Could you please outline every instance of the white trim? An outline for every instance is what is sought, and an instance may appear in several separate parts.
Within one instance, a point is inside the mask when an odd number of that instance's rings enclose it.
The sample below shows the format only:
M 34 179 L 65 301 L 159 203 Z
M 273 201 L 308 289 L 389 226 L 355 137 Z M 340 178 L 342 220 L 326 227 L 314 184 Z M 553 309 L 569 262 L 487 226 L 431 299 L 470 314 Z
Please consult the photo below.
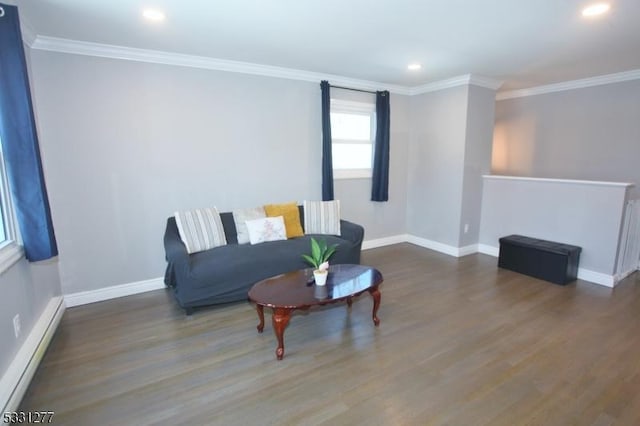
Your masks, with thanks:
M 25 256 L 22 246 L 11 240 L 5 247 L 0 248 L 0 274 L 4 273 L 7 270 Z
M 482 76 L 473 74 L 470 74 L 469 84 L 477 86 L 486 88 L 492 90 L 497 90 L 503 85 L 504 81 L 497 80 Z
M 64 299 L 67 307 L 71 307 L 93 303 L 102 301 L 126 296 L 145 292 L 165 288 L 163 278 L 156 278 L 147 280 L 135 282 L 92 290 L 68 294 L 64 295 Z
M 358 113 L 367 114 L 376 113 L 376 108 L 375 101 L 367 102 L 362 102 L 345 100 L 334 98 L 330 98 L 330 105 L 332 109 L 340 109 L 341 111 Z
M 443 80 L 409 88 L 409 95 L 417 95 L 441 90 L 461 86 L 470 85 L 474 85 L 487 88 L 493 90 L 495 90 L 501 86 L 503 82 L 471 74 L 467 74 Z
M 630 270 L 624 273 L 622 273 L 616 274 L 614 277 L 614 282 L 615 282 L 614 286 L 618 284 L 619 282 L 636 272 L 638 270 Z
M 577 278 L 581 280 L 588 281 L 597 284 L 612 288 L 615 286 L 616 282 L 615 277 L 612 275 L 597 272 L 582 268 L 578 268 Z
M 461 257 L 476 253 L 478 252 L 478 245 L 474 244 L 462 247 L 455 247 L 423 238 L 408 234 L 400 234 L 398 235 L 363 241 L 362 250 L 366 250 L 406 242 L 456 257 Z
M 31 42 L 27 44 L 33 49 L 91 56 L 198 68 L 249 74 L 313 82 L 328 80 L 333 84 L 357 89 L 377 91 L 384 90 L 403 95 L 415 95 L 465 85 L 475 85 L 493 90 L 497 90 L 503 82 L 481 76 L 470 74 L 463 75 L 440 81 L 413 87 L 350 78 L 337 75 L 245 62 L 190 55 L 161 51 L 73 40 L 54 37 L 29 35 Z
M 411 96 L 464 85 L 473 85 L 495 90 L 502 86 L 503 81 L 472 74 L 462 75 L 439 81 L 411 87 L 350 78 L 341 76 L 267 65 L 168 52 L 89 42 L 37 35 L 28 25 L 22 23 L 23 41 L 33 49 L 100 57 L 198 68 L 241 73 L 313 82 L 328 80 L 335 84 L 363 90 L 387 90 L 393 93 Z M 515 98 L 621 82 L 640 79 L 640 69 L 528 88 L 501 92 L 496 95 L 496 101 Z
M 578 268 L 577 278 L 589 282 L 612 288 L 617 282 L 615 276 L 598 272 L 597 272 L 582 268 Z M 495 257 L 499 257 L 499 248 L 483 244 L 478 244 L 478 252 Z
M 478 253 L 478 244 L 474 244 L 470 245 L 457 248 L 457 257 L 462 257 L 473 254 Z
M 478 244 L 478 252 L 484 254 L 495 257 L 499 257 L 499 248 L 484 244 Z
M 23 43 L 31 48 L 37 37 L 35 32 L 27 22 L 23 18 L 21 15 L 20 20 L 20 26 L 22 37 Z
M 354 179 L 368 179 L 372 178 L 372 168 L 366 169 L 333 169 L 333 177 L 335 180 Z
M 189 67 L 281 78 L 311 82 L 317 83 L 322 80 L 329 80 L 332 84 L 345 86 L 356 89 L 369 90 L 387 90 L 394 93 L 405 95 L 409 95 L 409 89 L 404 86 L 350 78 L 341 76 L 288 68 L 244 62 L 144 49 L 72 40 L 60 38 L 43 36 L 37 36 L 31 46 L 33 49 L 99 57 Z
M 551 183 L 574 184 L 601 186 L 603 186 L 635 187 L 635 183 L 615 182 L 599 181 L 581 180 L 546 178 L 525 177 L 498 175 L 483 175 L 483 179 L 506 180 L 516 180 Z
M 59 296 L 51 299 L 42 313 L 6 371 L 0 380 L 0 407 L 4 407 L 0 412 L 15 411 L 18 407 L 57 328 L 65 310 L 63 297 Z
M 452 246 L 413 235 L 408 235 L 407 242 L 426 248 L 446 254 L 452 256 L 457 257 L 458 250 L 456 247 Z
M 496 99 L 498 101 L 522 97 L 533 96 L 543 94 L 603 85 L 640 79 L 640 69 L 628 71 L 569 81 L 517 90 L 505 91 L 497 94 Z
M 408 235 L 406 234 L 397 235 L 375 239 L 369 240 L 365 240 L 362 244 L 362 250 L 367 250 L 395 244 L 403 243 L 407 241 Z
M 455 257 L 462 257 L 477 252 L 477 244 L 461 247 L 457 247 L 409 234 L 407 238 L 407 242 L 429 249 L 436 251 Z

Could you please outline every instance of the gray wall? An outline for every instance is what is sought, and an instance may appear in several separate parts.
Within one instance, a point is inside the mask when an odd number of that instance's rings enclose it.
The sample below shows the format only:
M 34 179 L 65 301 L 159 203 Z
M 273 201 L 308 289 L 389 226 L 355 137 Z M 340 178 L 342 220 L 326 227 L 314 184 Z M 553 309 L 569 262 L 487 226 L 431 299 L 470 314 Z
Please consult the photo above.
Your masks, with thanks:
M 10 364 L 49 302 L 52 298 L 61 295 L 61 291 L 57 261 L 53 260 L 35 263 L 29 263 L 23 258 L 0 275 L 0 334 L 0 377 L 6 372 Z M 21 336 L 16 340 L 13 327 L 13 318 L 16 314 L 20 314 L 21 326 Z
M 468 85 L 414 96 L 410 100 L 410 142 L 408 166 L 408 189 L 407 230 L 409 234 L 457 248 L 478 243 L 482 197 L 482 175 L 490 172 L 495 100 L 495 91 L 472 85 Z M 469 225 L 468 233 L 464 232 L 465 223 Z
M 461 86 L 414 96 L 409 99 L 410 135 L 408 169 L 407 232 L 416 236 L 456 247 L 459 243 L 465 141 L 468 92 L 468 86 Z
M 107 59 L 34 50 L 32 56 L 35 103 L 39 119 L 41 146 L 53 216 L 60 252 L 60 273 L 63 293 L 67 294 L 160 277 L 165 265 L 162 239 L 166 218 L 178 210 L 216 205 L 221 211 L 267 203 L 320 199 L 320 84 L 190 68 Z M 367 229 L 367 238 L 396 234 L 404 230 L 404 222 L 394 215 L 404 218 L 406 184 L 403 163 L 406 156 L 407 133 L 402 120 L 407 100 L 394 95 L 392 104 L 392 153 L 391 183 L 394 201 L 383 207 L 370 202 L 367 182 L 338 182 L 335 193 L 343 200 L 343 217 L 363 224 Z
M 462 247 L 478 243 L 481 217 L 480 213 L 482 204 L 483 175 L 488 174 L 491 168 L 492 137 L 494 124 L 495 102 L 495 90 L 470 85 L 469 90 L 467 110 L 463 187 L 461 206 L 461 218 L 459 226 L 460 238 L 457 246 Z M 468 231 L 463 230 L 466 223 L 468 227 Z
M 631 81 L 540 95 L 497 101 L 492 170 L 494 174 L 592 180 L 629 182 L 637 184 L 630 194 L 633 199 L 640 196 L 640 80 Z

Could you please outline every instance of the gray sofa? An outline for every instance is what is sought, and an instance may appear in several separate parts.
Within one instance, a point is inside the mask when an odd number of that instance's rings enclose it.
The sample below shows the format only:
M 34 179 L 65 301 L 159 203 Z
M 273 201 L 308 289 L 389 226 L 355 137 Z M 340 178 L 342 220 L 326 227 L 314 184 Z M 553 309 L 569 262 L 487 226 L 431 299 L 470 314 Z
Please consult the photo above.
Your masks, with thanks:
M 257 282 L 272 276 L 298 269 L 309 267 L 300 256 L 310 251 L 310 237 L 325 239 L 329 245 L 338 244 L 337 250 L 329 262 L 336 264 L 342 263 L 359 264 L 364 231 L 362 226 L 341 219 L 341 236 L 323 235 L 308 235 L 281 241 L 273 241 L 254 245 L 237 243 L 236 228 L 231 212 L 220 213 L 228 245 L 193 254 L 188 254 L 179 234 L 174 216 L 168 218 L 164 238 L 167 266 L 164 280 L 166 285 L 172 289 L 179 304 L 189 316 L 195 307 L 246 300 L 248 290 Z M 299 207 L 301 222 L 304 228 L 302 207 Z

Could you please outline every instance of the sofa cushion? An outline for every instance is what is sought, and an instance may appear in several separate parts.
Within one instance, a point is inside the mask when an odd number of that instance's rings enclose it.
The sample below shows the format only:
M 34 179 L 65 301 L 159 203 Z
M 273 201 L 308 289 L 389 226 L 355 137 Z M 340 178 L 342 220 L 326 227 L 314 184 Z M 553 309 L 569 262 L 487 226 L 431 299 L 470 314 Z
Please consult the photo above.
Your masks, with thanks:
M 234 221 L 236 229 L 237 239 L 237 244 L 245 244 L 250 242 L 249 233 L 246 222 L 250 220 L 265 218 L 266 214 L 263 207 L 255 207 L 257 208 L 237 209 L 232 211 Z
M 226 240 L 224 231 L 218 210 L 214 207 L 212 208 L 196 209 L 187 211 L 177 212 L 175 214 L 176 223 L 179 233 L 181 239 L 185 245 L 189 254 L 207 250 L 216 247 L 226 245 Z
M 304 211 L 305 233 L 310 234 L 340 235 L 340 203 L 338 199 L 331 201 L 303 201 Z
M 271 204 L 263 206 L 267 217 L 272 217 L 283 216 L 285 225 L 287 238 L 291 238 L 303 236 L 304 234 L 300 220 L 300 211 L 295 201 L 290 203 L 278 204 Z
M 248 230 L 250 242 L 252 245 L 270 241 L 287 240 L 284 220 L 282 216 L 272 217 L 245 221 Z

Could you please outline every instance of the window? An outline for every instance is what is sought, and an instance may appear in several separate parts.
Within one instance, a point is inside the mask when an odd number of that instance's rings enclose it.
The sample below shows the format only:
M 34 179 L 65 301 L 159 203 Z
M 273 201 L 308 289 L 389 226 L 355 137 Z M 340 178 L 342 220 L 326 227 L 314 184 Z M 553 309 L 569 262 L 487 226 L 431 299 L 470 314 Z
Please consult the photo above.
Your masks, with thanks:
M 2 151 L 2 147 L 0 142 L 0 273 L 4 272 L 11 265 L 21 258 L 23 254 L 22 249 L 16 242 L 16 234 L 14 226 L 14 219 L 5 167 L 4 158 Z
M 9 199 L 8 188 L 5 172 L 4 161 L 1 145 L 0 143 L 0 247 L 4 246 L 8 240 L 11 240 L 11 231 L 8 227 L 11 219 L 6 215 L 10 212 L 10 207 L 8 204 Z
M 331 99 L 331 117 L 332 149 L 334 178 L 338 179 L 353 178 L 368 178 L 372 177 L 373 143 L 375 136 L 375 104 Z

